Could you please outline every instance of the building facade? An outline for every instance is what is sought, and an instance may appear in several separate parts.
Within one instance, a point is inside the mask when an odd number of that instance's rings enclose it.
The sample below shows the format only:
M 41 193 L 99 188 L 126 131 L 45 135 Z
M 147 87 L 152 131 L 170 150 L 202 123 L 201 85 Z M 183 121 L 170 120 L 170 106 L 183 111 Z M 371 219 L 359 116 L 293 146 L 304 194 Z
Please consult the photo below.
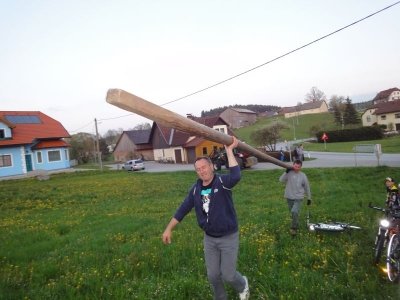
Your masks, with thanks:
M 40 112 L 24 111 L 0 111 L 0 176 L 10 176 L 27 174 L 28 172 L 38 170 L 46 170 L 46 171 L 70 168 L 69 145 L 63 139 L 70 137 L 68 133 L 63 126 L 59 122 Z

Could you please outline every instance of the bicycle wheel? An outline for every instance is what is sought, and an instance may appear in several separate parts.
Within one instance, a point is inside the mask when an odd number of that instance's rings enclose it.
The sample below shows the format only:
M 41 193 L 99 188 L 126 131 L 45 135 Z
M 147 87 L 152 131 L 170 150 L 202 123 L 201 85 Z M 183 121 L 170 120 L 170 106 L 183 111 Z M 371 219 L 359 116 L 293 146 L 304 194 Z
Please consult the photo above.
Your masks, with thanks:
M 400 276 L 400 272 L 399 274 L 400 268 L 400 236 L 396 234 L 393 234 L 390 239 L 387 252 L 387 267 L 388 277 L 390 281 L 395 282 L 399 282 Z
M 381 256 L 383 251 L 385 239 L 385 232 L 380 230 L 377 235 L 375 240 L 374 251 L 374 264 L 379 264 Z

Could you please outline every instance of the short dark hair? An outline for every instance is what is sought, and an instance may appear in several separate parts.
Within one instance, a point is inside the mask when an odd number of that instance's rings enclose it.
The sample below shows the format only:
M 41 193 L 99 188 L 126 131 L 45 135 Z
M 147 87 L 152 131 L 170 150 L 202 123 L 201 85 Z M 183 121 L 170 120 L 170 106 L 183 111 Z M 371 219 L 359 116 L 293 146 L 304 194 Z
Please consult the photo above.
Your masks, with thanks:
M 194 163 L 195 163 L 200 160 L 204 159 L 205 160 L 210 164 L 212 164 L 212 162 L 210 158 L 211 157 L 205 156 L 201 156 L 196 158 Z
M 295 160 L 294 160 L 293 164 L 298 164 L 302 166 L 302 161 L 298 159 L 297 159 Z

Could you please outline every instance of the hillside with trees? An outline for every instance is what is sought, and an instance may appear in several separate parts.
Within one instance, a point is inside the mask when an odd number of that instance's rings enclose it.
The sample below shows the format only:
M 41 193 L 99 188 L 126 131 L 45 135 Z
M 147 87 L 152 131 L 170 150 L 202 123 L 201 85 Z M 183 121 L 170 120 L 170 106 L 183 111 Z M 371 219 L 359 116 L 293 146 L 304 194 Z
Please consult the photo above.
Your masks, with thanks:
M 252 135 L 252 133 L 278 122 L 287 125 L 283 127 L 280 133 L 281 140 L 296 140 L 314 137 L 316 133 L 320 131 L 337 130 L 341 129 L 341 125 L 335 123 L 334 116 L 332 113 L 322 113 L 318 114 L 299 115 L 298 117 L 286 118 L 282 116 L 268 117 L 260 117 L 255 124 L 237 129 L 234 130 L 235 134 L 239 137 L 239 139 L 253 146 L 259 146 Z M 354 128 L 355 125 L 345 125 L 345 128 Z
M 281 108 L 279 106 L 269 105 L 262 105 L 256 104 L 242 105 L 234 104 L 236 105 L 232 105 L 221 107 L 215 108 L 208 111 L 202 111 L 201 113 L 201 117 L 217 116 L 219 115 L 228 108 L 247 109 L 257 113 L 261 113 L 269 111 L 277 111 Z

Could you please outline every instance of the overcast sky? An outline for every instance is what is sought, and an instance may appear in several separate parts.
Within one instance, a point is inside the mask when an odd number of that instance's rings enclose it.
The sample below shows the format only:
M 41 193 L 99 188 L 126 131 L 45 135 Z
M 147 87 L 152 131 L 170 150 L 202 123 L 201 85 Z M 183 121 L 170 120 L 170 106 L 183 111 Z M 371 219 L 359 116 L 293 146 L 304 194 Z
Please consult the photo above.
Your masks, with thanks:
M 99 131 L 103 134 L 109 129 L 130 129 L 140 123 L 151 121 L 125 111 L 106 103 L 105 96 L 109 88 L 120 88 L 159 105 L 175 100 L 258 66 L 354 22 L 396 2 L 366 0 L 302 1 L 170 0 L 166 1 L 106 0 L 67 0 L 63 1 L 29 0 L 0 0 L 0 110 L 29 110 L 40 111 L 60 121 L 71 134 L 82 131 L 94 133 L 94 118 L 99 119 Z M 183 116 L 189 113 L 200 117 L 201 111 L 234 104 L 254 104 L 292 106 L 304 101 L 305 96 L 313 86 L 324 92 L 329 99 L 332 95 L 348 96 L 355 102 L 371 100 L 379 91 L 400 86 L 400 3 L 393 7 L 298 51 L 201 93 L 163 106 Z

